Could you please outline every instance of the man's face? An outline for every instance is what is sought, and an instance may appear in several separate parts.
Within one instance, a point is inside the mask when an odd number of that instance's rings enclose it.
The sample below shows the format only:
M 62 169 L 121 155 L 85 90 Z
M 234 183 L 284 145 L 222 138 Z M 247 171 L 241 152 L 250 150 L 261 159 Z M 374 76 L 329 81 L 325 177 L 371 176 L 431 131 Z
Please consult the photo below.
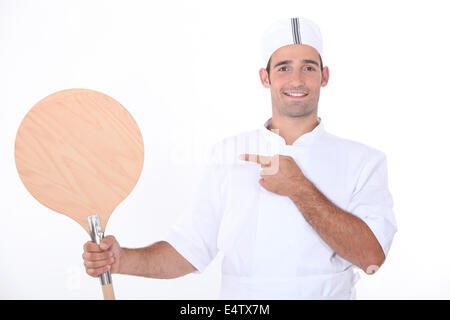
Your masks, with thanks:
M 322 72 L 320 69 L 320 60 L 318 52 L 312 47 L 305 45 L 295 44 L 282 47 L 275 51 L 271 57 L 270 70 L 270 79 L 265 69 L 260 69 L 260 76 L 263 86 L 271 89 L 272 105 L 275 111 L 281 116 L 294 117 L 301 117 L 306 116 L 317 110 L 320 93 L 320 88 L 326 86 L 329 76 L 328 68 L 324 67 Z

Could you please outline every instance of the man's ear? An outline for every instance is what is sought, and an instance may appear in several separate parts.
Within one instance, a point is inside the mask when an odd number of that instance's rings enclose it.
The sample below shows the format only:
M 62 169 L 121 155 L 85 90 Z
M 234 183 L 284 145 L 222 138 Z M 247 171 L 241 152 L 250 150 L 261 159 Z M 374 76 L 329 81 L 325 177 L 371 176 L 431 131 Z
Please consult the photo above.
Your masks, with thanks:
M 329 69 L 328 67 L 324 67 L 322 73 L 321 87 L 325 87 L 327 85 L 329 78 Z
M 265 68 L 261 68 L 259 71 L 259 74 L 262 85 L 266 88 L 270 88 L 270 83 L 269 74 L 268 74 L 266 69 Z

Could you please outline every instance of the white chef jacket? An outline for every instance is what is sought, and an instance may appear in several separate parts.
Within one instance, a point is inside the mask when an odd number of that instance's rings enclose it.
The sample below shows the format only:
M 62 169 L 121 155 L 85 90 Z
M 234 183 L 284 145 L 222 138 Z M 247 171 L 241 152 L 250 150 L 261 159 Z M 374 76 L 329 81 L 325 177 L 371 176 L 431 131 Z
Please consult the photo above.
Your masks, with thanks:
M 340 138 L 325 131 L 323 121 L 318 117 L 318 125 L 311 131 L 301 136 L 291 145 L 287 145 L 282 137 L 268 129 L 271 119 L 260 129 L 224 139 L 212 148 L 210 160 L 204 171 L 192 210 L 182 216 L 171 228 L 164 240 L 168 242 L 201 273 L 219 252 L 223 252 L 221 298 L 226 299 L 351 299 L 355 297 L 354 285 L 359 276 L 353 270 L 355 266 L 338 255 L 321 238 L 305 219 L 291 199 L 265 190 L 259 183 L 261 167 L 257 164 L 237 159 L 240 154 L 248 153 L 272 156 L 276 154 L 291 156 L 305 175 L 333 204 L 363 220 L 373 232 L 387 257 L 397 226 L 392 208 L 393 202 L 388 188 L 386 158 L 382 152 L 360 143 Z

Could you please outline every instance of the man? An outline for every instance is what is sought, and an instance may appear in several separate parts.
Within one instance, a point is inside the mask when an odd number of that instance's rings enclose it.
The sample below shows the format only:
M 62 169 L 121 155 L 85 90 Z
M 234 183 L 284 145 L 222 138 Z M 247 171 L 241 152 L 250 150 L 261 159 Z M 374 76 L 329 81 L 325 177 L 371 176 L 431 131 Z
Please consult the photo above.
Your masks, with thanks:
M 259 71 L 262 86 L 270 89 L 272 101 L 272 115 L 263 128 L 225 139 L 213 147 L 210 161 L 201 180 L 198 196 L 190 213 L 174 225 L 165 240 L 141 249 L 122 248 L 113 236 L 106 237 L 99 246 L 92 242 L 85 243 L 83 256 L 88 275 L 97 276 L 106 271 L 157 278 L 175 278 L 194 272 L 202 272 L 220 250 L 223 254 L 221 299 L 349 299 L 355 297 L 354 285 L 357 279 L 353 269 L 360 268 L 368 274 L 374 273 L 384 262 L 397 228 L 392 208 L 392 199 L 388 189 L 386 161 L 383 153 L 362 144 L 337 137 L 325 132 L 322 120 L 318 116 L 318 104 L 321 87 L 326 87 L 329 77 L 329 68 L 322 65 L 322 40 L 319 29 L 311 20 L 293 18 L 279 20 L 268 29 L 263 38 L 263 56 L 268 68 Z

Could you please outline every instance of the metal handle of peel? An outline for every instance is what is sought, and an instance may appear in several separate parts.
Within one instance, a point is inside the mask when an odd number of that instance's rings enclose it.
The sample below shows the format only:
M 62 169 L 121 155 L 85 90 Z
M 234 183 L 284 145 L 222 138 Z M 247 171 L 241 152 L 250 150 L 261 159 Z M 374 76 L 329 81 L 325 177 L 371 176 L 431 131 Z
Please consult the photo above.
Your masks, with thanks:
M 104 233 L 103 232 L 101 223 L 100 218 L 98 214 L 94 214 L 96 215 L 92 215 L 88 216 L 88 222 L 90 233 L 91 238 L 94 243 L 100 244 L 100 243 L 103 238 Z M 99 276 L 100 280 L 102 286 L 111 284 L 112 280 L 110 271 L 106 271 L 108 272 L 103 273 Z

